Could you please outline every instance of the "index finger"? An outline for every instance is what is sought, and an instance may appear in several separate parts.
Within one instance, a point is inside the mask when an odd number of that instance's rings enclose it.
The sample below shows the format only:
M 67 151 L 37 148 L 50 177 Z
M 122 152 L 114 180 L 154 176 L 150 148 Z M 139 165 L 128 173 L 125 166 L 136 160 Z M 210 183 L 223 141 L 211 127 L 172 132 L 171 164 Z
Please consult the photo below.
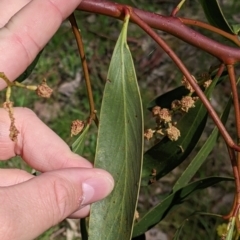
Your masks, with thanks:
M 30 2 L 26 5 L 10 19 L 8 23 L 0 30 L 0 65 L 1 67 L 0 72 L 4 72 L 7 77 L 11 80 L 16 79 L 30 64 L 39 52 L 45 45 L 57 30 L 64 19 L 70 15 L 76 7 L 80 4 L 82 0 L 35 0 Z M 2 81 L 0 81 L 0 89 L 4 88 L 7 85 Z
M 14 108 L 14 113 L 15 123 L 19 132 L 17 142 L 13 142 L 9 137 L 9 131 L 10 121 L 8 113 L 5 109 L 0 108 L 0 160 L 6 160 L 16 155 L 20 155 L 24 160 L 28 164 L 35 169 L 42 172 L 65 168 L 78 167 L 91 168 L 92 164 L 85 159 L 73 153 L 65 142 L 55 133 L 49 128 L 30 110 L 26 108 Z

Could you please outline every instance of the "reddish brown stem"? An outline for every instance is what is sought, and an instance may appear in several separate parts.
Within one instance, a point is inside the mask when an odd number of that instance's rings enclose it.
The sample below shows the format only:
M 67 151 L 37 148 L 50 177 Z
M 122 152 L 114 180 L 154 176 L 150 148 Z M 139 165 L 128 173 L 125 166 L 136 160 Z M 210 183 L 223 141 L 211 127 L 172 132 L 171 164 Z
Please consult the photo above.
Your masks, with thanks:
M 232 167 L 233 171 L 233 173 L 235 180 L 236 192 L 233 205 L 230 213 L 226 216 L 224 216 L 224 219 L 228 219 L 232 217 L 237 215 L 239 210 L 240 204 L 240 183 L 239 172 L 238 170 L 236 156 L 234 150 L 228 147 L 228 151 L 231 162 Z
M 239 103 L 239 99 L 236 84 L 236 79 L 235 75 L 234 66 L 232 65 L 227 65 L 227 68 L 231 85 L 232 92 L 233 98 L 234 107 L 235 113 L 235 118 L 237 134 L 237 139 L 238 145 L 240 142 L 240 118 Z
M 90 78 L 88 68 L 86 59 L 84 49 L 82 38 L 78 28 L 76 20 L 74 14 L 72 14 L 69 16 L 69 20 L 71 24 L 73 32 L 75 36 L 82 64 L 85 80 L 88 95 L 90 110 L 90 121 L 93 119 L 96 125 L 97 127 L 99 123 L 96 113 L 94 103 L 93 95 Z
M 178 3 L 178 4 L 173 10 L 170 16 L 175 17 L 176 15 L 180 10 L 185 1 L 186 0 L 183 0 Z
M 235 114 L 236 131 L 237 133 L 237 143 L 239 146 L 240 142 L 240 117 L 239 100 L 237 88 L 237 85 L 235 75 L 234 66 L 232 65 L 228 65 L 227 68 L 230 80 L 231 86 L 232 91 L 233 99 Z M 238 151 L 237 156 L 237 166 L 239 174 L 240 174 L 240 154 Z
M 155 13 L 148 12 L 134 8 L 132 8 L 132 12 L 136 14 L 149 26 L 153 28 L 161 30 L 171 34 L 184 41 L 198 48 L 203 50 L 216 57 L 226 64 L 233 64 L 240 61 L 240 49 L 227 46 L 217 42 L 201 34 L 185 25 L 179 18 L 163 16 Z M 112 17 L 123 20 L 124 19 L 123 8 L 127 6 L 116 3 L 104 0 L 83 0 L 78 7 L 79 10 L 111 16 Z M 135 23 L 134 19 L 131 20 Z
M 172 17 L 175 17 L 179 10 L 179 8 L 177 7 L 175 8 L 174 8 L 171 14 Z
M 240 42 L 238 38 L 238 35 L 231 34 L 213 26 L 208 24 L 204 22 L 201 22 L 197 20 L 184 18 L 179 18 L 181 22 L 187 25 L 190 25 L 200 27 L 216 33 L 221 35 L 232 41 L 237 45 L 240 46 Z
M 240 151 L 240 147 L 236 145 L 226 130 L 224 126 L 218 116 L 214 110 L 206 97 L 198 85 L 193 79 L 191 75 L 187 69 L 182 62 L 172 50 L 152 29 L 133 12 L 131 12 L 131 19 L 135 22 L 150 36 L 158 43 L 169 56 L 178 67 L 187 79 L 205 106 L 213 120 L 218 128 L 224 139 L 230 147 L 234 148 L 236 150 Z M 219 71 L 223 70 L 224 66 L 222 66 Z
M 240 152 L 240 147 L 236 145 L 226 130 L 213 108 L 197 84 L 192 78 L 190 74 L 179 58 L 175 54 L 167 45 L 149 26 L 168 32 L 177 37 L 219 58 L 224 63 L 230 65 L 240 60 L 240 50 L 226 46 L 206 37 L 184 25 L 178 18 L 172 17 L 166 17 L 153 13 L 147 12 L 104 0 L 83 0 L 77 9 L 102 14 L 124 20 L 124 10 L 126 7 L 131 10 L 131 21 L 136 23 L 144 29 L 164 50 L 172 59 L 186 77 L 207 109 L 210 115 L 214 121 L 227 144 L 232 148 Z

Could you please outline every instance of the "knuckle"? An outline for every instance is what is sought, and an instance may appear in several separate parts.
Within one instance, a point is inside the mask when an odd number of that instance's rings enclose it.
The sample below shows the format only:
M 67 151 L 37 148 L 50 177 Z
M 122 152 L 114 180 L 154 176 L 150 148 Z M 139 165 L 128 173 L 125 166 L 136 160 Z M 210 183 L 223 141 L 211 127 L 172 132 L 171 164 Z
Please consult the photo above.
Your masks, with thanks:
M 57 177 L 52 180 L 52 190 L 53 188 L 52 195 L 53 193 L 52 199 L 53 209 L 55 209 L 53 216 L 54 222 L 56 218 L 57 220 L 66 218 L 69 215 L 79 207 L 78 205 L 77 196 L 77 192 L 72 184 L 66 179 L 61 177 Z

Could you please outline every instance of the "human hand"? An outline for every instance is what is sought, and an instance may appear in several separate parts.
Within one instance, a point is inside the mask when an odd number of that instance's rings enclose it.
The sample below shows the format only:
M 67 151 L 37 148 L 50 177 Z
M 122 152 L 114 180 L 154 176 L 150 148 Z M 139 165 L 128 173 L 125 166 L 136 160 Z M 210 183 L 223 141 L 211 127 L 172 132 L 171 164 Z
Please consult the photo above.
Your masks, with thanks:
M 39 120 L 31 110 L 24 108 L 14 108 L 15 124 L 20 133 L 16 142 L 12 142 L 9 137 L 10 120 L 7 111 L 0 107 L 0 160 L 6 160 L 16 155 L 20 155 L 26 163 L 35 169 L 43 173 L 39 176 L 35 177 L 25 171 L 17 169 L 0 169 L 0 239 L 9 240 L 33 239 L 49 228 L 67 217 L 81 218 L 89 214 L 89 204 L 105 197 L 111 192 L 114 183 L 110 174 L 100 169 L 93 169 L 91 164 L 83 158 L 71 152 L 68 146 L 58 136 Z M 15 79 L 31 62 L 59 27 L 62 21 L 80 4 L 81 0 L 17 0 L 0 0 L 0 7 L 1 11 L 0 23 L 0 47 L 0 71 L 4 72 L 10 80 Z M 5 87 L 5 82 L 0 80 L 0 90 Z

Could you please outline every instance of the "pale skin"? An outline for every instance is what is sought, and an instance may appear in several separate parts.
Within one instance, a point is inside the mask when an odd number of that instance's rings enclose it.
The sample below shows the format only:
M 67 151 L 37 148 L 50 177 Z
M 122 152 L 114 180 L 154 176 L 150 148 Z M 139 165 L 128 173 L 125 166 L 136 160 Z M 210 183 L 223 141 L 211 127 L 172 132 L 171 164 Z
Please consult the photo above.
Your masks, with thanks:
M 87 160 L 71 152 L 67 144 L 38 119 L 36 115 L 30 110 L 25 108 L 14 108 L 14 114 L 16 121 L 16 126 L 20 133 L 16 142 L 12 142 L 9 137 L 9 131 L 10 121 L 6 109 L 0 108 L 0 160 L 6 160 L 19 154 L 25 162 L 43 174 L 36 177 L 20 169 L 0 169 L 0 235 L 3 240 L 30 240 L 35 238 L 52 226 L 58 223 L 67 217 L 80 218 L 89 215 L 90 204 L 107 196 L 113 190 L 114 182 L 110 174 L 103 170 L 93 168 Z M 1 11 L 0 20 L 0 72 L 4 72 L 12 82 L 29 64 L 50 39 L 62 23 L 81 2 L 80 0 L 0 0 L 0 7 Z M 0 79 L 0 91 L 6 87 L 5 82 Z

